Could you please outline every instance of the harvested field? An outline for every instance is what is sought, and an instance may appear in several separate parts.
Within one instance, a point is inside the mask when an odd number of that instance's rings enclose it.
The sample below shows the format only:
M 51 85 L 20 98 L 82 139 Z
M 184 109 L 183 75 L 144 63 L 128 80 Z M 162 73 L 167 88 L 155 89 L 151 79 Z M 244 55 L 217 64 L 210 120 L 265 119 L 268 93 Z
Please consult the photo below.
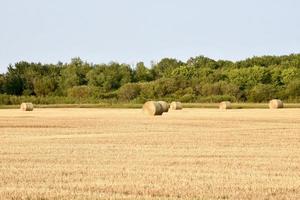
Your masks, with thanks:
M 37 109 L 32 112 L 23 112 L 19 110 L 0 110 L 0 199 L 148 199 L 300 199 L 300 109 L 289 109 L 271 110 L 265 109 L 233 110 L 205 109 L 186 109 L 179 111 L 172 111 L 156 117 L 144 115 L 140 109 Z

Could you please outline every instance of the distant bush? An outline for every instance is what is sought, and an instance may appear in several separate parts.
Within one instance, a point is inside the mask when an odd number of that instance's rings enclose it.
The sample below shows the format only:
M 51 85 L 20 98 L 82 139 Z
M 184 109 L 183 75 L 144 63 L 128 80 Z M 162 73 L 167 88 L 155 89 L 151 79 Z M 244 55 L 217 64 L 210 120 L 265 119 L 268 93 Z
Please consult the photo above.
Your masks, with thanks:
M 81 86 L 75 86 L 68 90 L 68 96 L 70 97 L 77 98 L 81 99 L 91 97 L 93 93 L 92 94 L 92 89 L 88 86 L 85 85 Z
M 300 98 L 300 79 L 298 80 L 292 81 L 288 84 L 285 92 L 286 94 L 286 96 L 288 96 L 293 99 L 295 99 Z
M 148 82 L 146 83 L 140 83 L 140 98 L 150 100 L 156 98 L 155 89 L 155 82 Z
M 10 105 L 11 104 L 10 99 L 10 95 L 4 94 L 0 94 L 0 104 L 6 105 Z
M 123 101 L 129 101 L 134 99 L 138 97 L 140 93 L 141 89 L 140 85 L 136 83 L 128 83 L 124 85 L 118 90 L 118 98 Z
M 194 102 L 196 97 L 194 94 L 186 94 L 184 95 L 180 97 L 179 96 L 179 101 L 187 103 L 190 102 Z
M 268 84 L 258 84 L 249 91 L 248 97 L 248 101 L 255 102 L 264 102 L 268 101 L 273 98 L 277 98 L 276 93 L 276 88 L 273 87 L 275 86 Z

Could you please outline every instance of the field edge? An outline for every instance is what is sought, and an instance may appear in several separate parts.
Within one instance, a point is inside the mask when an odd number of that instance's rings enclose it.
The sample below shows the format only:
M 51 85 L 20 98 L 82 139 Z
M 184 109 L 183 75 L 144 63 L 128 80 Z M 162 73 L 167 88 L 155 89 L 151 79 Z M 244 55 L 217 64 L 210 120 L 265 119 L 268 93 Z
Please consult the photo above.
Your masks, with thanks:
M 46 104 L 35 104 L 34 107 L 37 108 L 104 108 L 133 109 L 137 109 L 142 108 L 142 104 L 105 104 L 101 103 L 99 104 Z M 232 103 L 232 108 L 235 109 L 268 109 L 268 104 L 266 103 Z M 217 103 L 183 103 L 183 107 L 186 108 L 218 108 L 219 104 Z M 21 105 L 0 105 L 0 109 L 19 109 Z M 300 108 L 300 103 L 285 103 L 284 106 L 286 108 Z

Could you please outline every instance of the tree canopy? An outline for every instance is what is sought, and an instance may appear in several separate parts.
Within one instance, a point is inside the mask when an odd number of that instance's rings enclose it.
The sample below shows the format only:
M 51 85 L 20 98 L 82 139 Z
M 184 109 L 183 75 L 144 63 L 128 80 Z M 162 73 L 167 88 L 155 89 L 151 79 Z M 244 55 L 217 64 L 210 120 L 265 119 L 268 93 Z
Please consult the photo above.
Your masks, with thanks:
M 202 56 L 195 57 L 191 58 L 185 62 L 172 58 L 164 58 L 160 61 L 147 67 L 143 62 L 139 62 L 133 67 L 127 64 L 113 62 L 106 64 L 92 64 L 84 61 L 79 58 L 74 58 L 68 63 L 46 64 L 21 61 L 8 66 L 6 73 L 0 75 L 0 95 L 6 95 L 7 98 L 24 96 L 49 98 L 57 97 L 60 101 L 65 98 L 73 98 L 79 101 L 86 101 L 91 98 L 95 101 L 106 99 L 124 102 L 132 101 L 141 102 L 151 99 L 178 99 L 185 102 L 215 102 L 223 100 L 258 102 L 265 102 L 272 98 L 279 98 L 293 102 L 298 102 L 300 99 L 300 54 L 293 54 L 282 56 L 266 56 L 249 58 L 241 61 L 235 62 L 224 60 L 215 60 Z M 0 97 L 0 104 L 6 104 L 13 103 Z

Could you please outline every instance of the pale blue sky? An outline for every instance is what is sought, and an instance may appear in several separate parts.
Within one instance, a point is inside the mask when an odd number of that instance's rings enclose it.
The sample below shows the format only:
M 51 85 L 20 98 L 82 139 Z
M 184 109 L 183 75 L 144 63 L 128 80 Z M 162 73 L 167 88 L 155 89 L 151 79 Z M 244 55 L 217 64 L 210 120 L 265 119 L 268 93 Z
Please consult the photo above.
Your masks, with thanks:
M 152 60 L 157 61 L 164 57 L 172 57 L 185 60 L 192 56 L 203 55 L 216 59 L 224 59 L 237 60 L 256 55 L 263 55 L 267 54 L 274 55 L 300 53 L 300 0 L 294 0 L 0 0 L 0 72 L 5 72 L 8 65 L 22 60 L 47 63 L 68 62 L 73 57 L 79 56 L 84 60 L 95 63 L 106 63 L 112 61 L 125 62 L 131 64 L 141 61 L 148 63 Z

